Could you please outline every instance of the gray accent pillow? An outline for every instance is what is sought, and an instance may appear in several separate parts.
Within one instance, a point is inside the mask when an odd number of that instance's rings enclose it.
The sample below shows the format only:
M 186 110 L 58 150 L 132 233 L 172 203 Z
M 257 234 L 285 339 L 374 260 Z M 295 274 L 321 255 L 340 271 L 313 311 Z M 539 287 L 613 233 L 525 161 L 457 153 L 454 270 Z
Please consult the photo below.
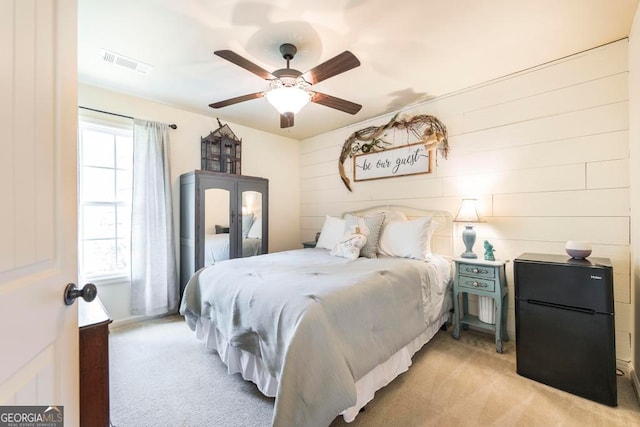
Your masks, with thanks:
M 385 216 L 384 214 L 379 214 L 367 215 L 363 217 L 347 214 L 345 217 L 345 233 L 351 233 L 355 232 L 355 227 L 360 227 L 360 233 L 367 235 L 367 241 L 364 247 L 360 251 L 360 256 L 370 258 L 377 258 L 378 247 L 380 235 Z

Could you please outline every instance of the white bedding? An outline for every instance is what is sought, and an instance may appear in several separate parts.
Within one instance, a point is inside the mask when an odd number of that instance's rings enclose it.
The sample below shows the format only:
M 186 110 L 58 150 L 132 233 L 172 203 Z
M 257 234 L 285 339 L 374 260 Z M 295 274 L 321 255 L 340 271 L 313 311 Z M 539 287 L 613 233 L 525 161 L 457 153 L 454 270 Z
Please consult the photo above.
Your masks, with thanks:
M 190 325 L 209 348 L 216 349 L 231 372 L 241 372 L 244 378 L 254 381 L 265 395 L 276 396 L 274 424 L 287 425 L 305 420 L 304 425 L 321 425 L 342 412 L 347 421 L 352 420 L 362 406 L 372 398 L 375 390 L 385 385 L 410 365 L 411 356 L 432 337 L 447 319 L 451 302 L 448 291 L 451 275 L 451 263 L 434 254 L 429 262 L 392 258 L 348 260 L 329 256 L 328 251 L 321 249 L 304 249 L 220 263 L 197 273 L 187 286 L 181 310 Z M 327 377 L 323 370 L 330 369 L 334 377 L 331 384 L 336 390 L 321 390 L 325 394 L 315 401 L 308 402 L 309 396 L 318 394 L 318 387 L 313 384 L 313 376 Z M 210 286 L 220 288 L 217 299 L 229 295 L 233 302 L 231 317 L 223 313 L 228 307 L 212 297 Z M 269 319 L 275 312 L 277 327 L 272 333 L 273 325 L 256 323 L 261 309 Z M 259 308 L 258 302 L 273 297 L 275 308 Z M 304 306 L 311 297 L 313 314 L 307 316 Z M 309 404 L 312 412 L 300 414 L 302 402 Z M 419 318 L 404 318 L 416 311 L 420 310 Z M 312 345 L 319 345 L 321 350 L 305 352 Z M 377 307 L 373 310 L 361 301 L 370 301 Z M 393 306 L 390 301 L 404 301 L 402 306 Z M 352 323 L 363 323 L 362 330 L 357 329 Z M 320 305 L 330 312 L 317 312 Z M 251 307 L 250 311 L 237 311 L 246 306 Z M 246 287 L 234 287 L 245 280 Z M 238 318 L 246 323 L 234 325 Z M 296 372 L 303 365 L 306 372 Z M 326 410 L 317 406 L 332 405 Z M 386 331 L 372 332 L 380 327 Z M 286 387 L 280 385 L 286 377 Z M 371 318 L 371 310 L 378 315 Z M 333 271 L 342 271 L 337 277 Z
M 441 307 L 442 313 L 436 321 L 426 327 L 423 332 L 407 345 L 399 350 L 384 362 L 378 365 L 366 374 L 355 383 L 357 400 L 355 404 L 340 413 L 346 422 L 352 422 L 364 406 L 374 398 L 375 392 L 388 384 L 399 375 L 408 370 L 412 363 L 412 357 L 418 351 L 432 338 L 449 319 L 449 309 L 451 305 L 450 295 L 447 294 L 445 302 Z M 245 380 L 252 381 L 265 396 L 276 397 L 278 386 L 278 382 L 268 371 L 261 359 L 250 353 L 229 345 L 227 341 L 207 319 L 200 318 L 197 323 L 196 332 L 197 337 L 205 342 L 207 348 L 218 352 L 221 359 L 227 367 L 229 374 L 240 373 Z
M 204 266 L 213 264 L 217 262 L 229 259 L 230 244 L 229 241 L 229 233 L 221 233 L 217 234 L 205 234 Z M 243 257 L 257 255 L 261 254 L 261 250 L 262 240 L 255 238 L 243 238 Z

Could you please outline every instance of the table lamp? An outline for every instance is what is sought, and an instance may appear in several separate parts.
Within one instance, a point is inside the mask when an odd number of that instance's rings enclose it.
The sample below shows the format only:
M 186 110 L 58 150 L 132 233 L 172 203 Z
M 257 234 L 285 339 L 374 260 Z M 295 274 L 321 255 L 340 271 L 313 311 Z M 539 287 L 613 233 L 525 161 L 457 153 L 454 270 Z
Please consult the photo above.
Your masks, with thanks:
M 477 258 L 477 256 L 472 250 L 474 244 L 476 239 L 476 233 L 471 223 L 485 222 L 478 214 L 476 204 L 478 199 L 463 199 L 461 206 L 453 222 L 459 222 L 466 223 L 465 228 L 462 233 L 462 237 L 465 247 L 465 252 L 461 254 L 461 258 Z

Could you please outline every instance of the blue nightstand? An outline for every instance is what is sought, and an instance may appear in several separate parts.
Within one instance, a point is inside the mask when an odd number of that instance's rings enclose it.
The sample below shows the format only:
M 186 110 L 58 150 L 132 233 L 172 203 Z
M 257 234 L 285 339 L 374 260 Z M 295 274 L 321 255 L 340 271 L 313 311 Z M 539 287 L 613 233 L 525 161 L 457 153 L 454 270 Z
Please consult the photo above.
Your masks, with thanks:
M 507 317 L 508 292 L 505 269 L 506 260 L 489 261 L 465 258 L 455 258 L 455 275 L 453 292 L 454 312 L 454 324 L 453 337 L 458 339 L 461 325 L 465 330 L 469 325 L 479 328 L 489 330 L 495 333 L 496 351 L 501 354 L 503 350 L 503 341 L 508 341 L 508 336 L 506 328 Z M 494 299 L 495 308 L 495 324 L 485 323 L 476 316 L 468 314 L 468 294 L 473 294 Z M 459 294 L 462 294 L 462 307 L 459 306 Z

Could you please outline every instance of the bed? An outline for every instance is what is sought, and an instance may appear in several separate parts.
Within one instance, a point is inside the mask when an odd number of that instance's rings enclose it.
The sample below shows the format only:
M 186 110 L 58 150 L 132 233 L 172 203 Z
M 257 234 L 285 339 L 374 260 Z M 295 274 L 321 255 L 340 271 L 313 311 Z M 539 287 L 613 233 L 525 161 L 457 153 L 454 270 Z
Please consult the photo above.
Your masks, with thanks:
M 451 306 L 451 271 L 452 225 L 450 213 L 440 211 L 428 211 L 395 206 L 383 206 L 349 213 L 347 218 L 366 227 L 364 220 L 384 217 L 378 238 L 368 229 L 370 239 L 379 241 L 378 253 L 386 242 L 384 254 L 372 258 L 335 256 L 337 245 L 330 238 L 331 230 L 337 233 L 338 226 L 328 227 L 329 222 L 340 224 L 340 219 L 327 217 L 316 249 L 300 249 L 226 261 L 198 270 L 187 284 L 180 309 L 190 327 L 209 349 L 215 349 L 231 373 L 240 372 L 244 379 L 253 381 L 264 395 L 275 397 L 273 426 L 327 426 L 340 414 L 350 423 L 374 394 L 410 366 L 413 354 L 429 341 L 448 320 Z M 388 238 L 394 230 L 403 229 L 405 233 L 419 223 L 424 233 L 411 233 L 413 237 L 420 235 L 420 249 L 425 241 L 428 246 L 419 257 L 405 257 L 412 252 L 398 237 L 411 240 L 408 235 L 394 234 L 396 240 Z M 405 219 L 389 220 L 398 212 L 405 212 Z M 388 253 L 395 243 L 398 253 Z
M 227 260 L 229 259 L 229 233 L 220 233 L 218 234 L 209 234 L 205 235 L 204 252 L 204 265 L 210 265 L 215 263 L 215 262 Z M 262 243 L 262 239 L 258 238 L 246 238 L 242 238 L 242 256 L 247 257 L 261 254 Z
M 230 240 L 229 227 L 218 225 L 211 227 L 212 233 L 206 234 L 204 241 L 204 267 L 218 262 L 230 259 Z M 242 257 L 248 257 L 262 254 L 262 218 L 251 215 L 242 215 Z

